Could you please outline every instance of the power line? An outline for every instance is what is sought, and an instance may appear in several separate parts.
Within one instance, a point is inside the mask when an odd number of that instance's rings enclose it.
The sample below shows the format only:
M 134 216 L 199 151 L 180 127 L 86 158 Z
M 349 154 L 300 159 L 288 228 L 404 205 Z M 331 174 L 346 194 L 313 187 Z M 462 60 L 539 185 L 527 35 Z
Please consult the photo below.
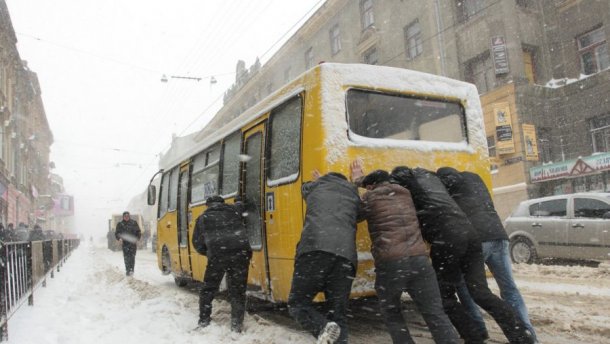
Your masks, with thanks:
M 28 38 L 68 50 L 97 58 L 103 60 L 109 61 L 114 63 L 149 72 L 159 74 L 163 74 L 160 71 L 147 67 L 137 65 L 129 62 L 123 61 L 106 56 L 101 55 L 94 53 L 78 48 L 73 47 L 63 44 L 47 40 L 30 34 L 24 33 L 16 32 L 17 35 Z
M 264 56 L 270 52 L 273 48 L 276 45 L 287 35 L 304 19 L 310 15 L 312 11 L 318 7 L 321 3 L 327 0 L 321 0 L 317 2 L 300 18 L 277 40 L 260 56 Z M 180 132 L 180 136 L 181 135 L 188 130 L 191 125 L 192 125 L 204 115 L 223 95 L 222 94 L 209 104 L 204 111 L 186 126 L 185 129 Z M 145 171 L 143 171 L 130 185 L 128 192 L 131 192 L 136 183 L 143 175 Z M 162 151 L 168 150 L 171 146 L 171 142 L 163 148 Z M 220 48 L 215 51 L 220 51 Z M 150 162 L 154 162 L 154 158 L 153 160 Z M 227 42 L 226 38 L 224 41 Z

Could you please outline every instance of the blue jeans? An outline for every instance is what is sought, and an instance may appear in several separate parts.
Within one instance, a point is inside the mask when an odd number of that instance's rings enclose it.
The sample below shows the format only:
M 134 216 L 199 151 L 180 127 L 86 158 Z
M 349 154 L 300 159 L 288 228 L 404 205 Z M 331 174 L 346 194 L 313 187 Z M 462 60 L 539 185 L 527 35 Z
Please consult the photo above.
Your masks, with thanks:
M 527 309 L 524 301 L 514 281 L 512 273 L 512 266 L 509 254 L 509 244 L 508 240 L 494 240 L 481 243 L 485 263 L 493 275 L 500 289 L 501 298 L 510 304 L 535 339 L 536 334 L 529 318 Z M 468 313 L 477 324 L 482 333 L 487 333 L 483 319 L 479 309 L 470 296 L 466 287 L 465 283 L 460 283 L 457 292 L 461 303 L 466 309 Z

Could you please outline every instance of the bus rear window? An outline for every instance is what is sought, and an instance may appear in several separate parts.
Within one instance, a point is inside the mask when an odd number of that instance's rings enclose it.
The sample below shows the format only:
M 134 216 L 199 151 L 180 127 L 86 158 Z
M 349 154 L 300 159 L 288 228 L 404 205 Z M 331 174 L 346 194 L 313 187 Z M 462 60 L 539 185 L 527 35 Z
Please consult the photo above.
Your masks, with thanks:
M 466 141 L 466 131 L 463 107 L 459 103 L 426 98 L 419 98 L 353 89 L 347 91 L 347 108 L 349 125 L 351 132 L 360 136 L 377 139 L 413 140 L 443 142 L 459 142 Z

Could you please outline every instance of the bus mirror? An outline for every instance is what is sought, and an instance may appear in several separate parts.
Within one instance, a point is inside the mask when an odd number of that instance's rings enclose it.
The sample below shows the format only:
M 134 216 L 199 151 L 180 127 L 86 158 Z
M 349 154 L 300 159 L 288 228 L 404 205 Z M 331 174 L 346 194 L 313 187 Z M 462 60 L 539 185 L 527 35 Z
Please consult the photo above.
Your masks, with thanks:
M 148 186 L 148 190 L 147 201 L 148 205 L 154 205 L 156 201 L 156 186 L 154 185 L 150 185 Z

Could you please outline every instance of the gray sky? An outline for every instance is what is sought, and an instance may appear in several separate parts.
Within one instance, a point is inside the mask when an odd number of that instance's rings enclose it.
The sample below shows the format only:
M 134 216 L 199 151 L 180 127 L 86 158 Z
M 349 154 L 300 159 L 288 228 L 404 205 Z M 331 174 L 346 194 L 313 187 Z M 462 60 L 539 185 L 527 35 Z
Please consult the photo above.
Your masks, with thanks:
M 314 8 L 318 8 L 324 0 L 179 0 L 173 1 L 140 0 L 6 0 L 17 36 L 20 55 L 39 76 L 47 117 L 55 140 L 50 158 L 56 165 L 54 172 L 62 175 L 67 192 L 75 196 L 75 224 L 83 234 L 105 234 L 110 213 L 122 211 L 131 197 L 143 191 L 157 167 L 158 154 L 169 147 L 172 133 L 183 135 L 200 129 L 222 105 L 222 94 L 233 82 L 236 61 L 241 58 L 249 67 L 259 55 L 263 64 L 298 27 L 290 29 Z M 161 74 L 203 77 L 214 75 L 219 83 L 211 85 L 208 78 L 199 82 L 173 79 L 166 83 L 160 83 Z

